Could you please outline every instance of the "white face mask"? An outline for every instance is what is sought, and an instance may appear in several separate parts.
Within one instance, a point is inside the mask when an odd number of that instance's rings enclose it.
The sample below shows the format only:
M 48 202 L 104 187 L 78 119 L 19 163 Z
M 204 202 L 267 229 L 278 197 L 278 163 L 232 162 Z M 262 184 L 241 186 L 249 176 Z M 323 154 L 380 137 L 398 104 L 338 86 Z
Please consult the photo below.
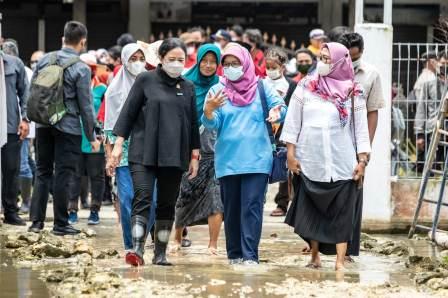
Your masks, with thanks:
M 162 67 L 163 69 L 167 74 L 169 76 L 172 78 L 176 78 L 180 77 L 184 69 L 184 65 L 182 62 L 178 61 L 174 61 L 172 62 L 168 62 L 162 63 Z
M 187 55 L 189 56 L 194 54 L 195 53 L 195 49 L 197 49 L 193 46 L 189 46 L 188 48 L 187 46 Z
M 354 61 L 352 61 L 352 63 L 354 70 L 357 70 L 361 64 L 361 59 L 359 58 L 358 60 Z
M 320 60 L 317 64 L 316 69 L 319 75 L 323 76 L 327 76 L 331 71 L 332 66 L 331 64 L 327 64 L 321 61 Z
M 234 67 L 232 66 L 227 66 L 229 67 L 224 67 L 223 72 L 224 72 L 224 76 L 231 81 L 237 81 L 242 77 L 244 73 L 243 70 L 243 66 Z
M 276 80 L 280 78 L 281 78 L 281 74 L 280 69 L 276 69 L 272 70 L 266 70 L 266 73 L 268 77 L 272 80 Z
M 145 71 L 146 62 L 137 61 L 135 62 L 127 62 L 127 64 L 126 66 L 129 72 L 134 76 L 136 76 L 141 73 Z

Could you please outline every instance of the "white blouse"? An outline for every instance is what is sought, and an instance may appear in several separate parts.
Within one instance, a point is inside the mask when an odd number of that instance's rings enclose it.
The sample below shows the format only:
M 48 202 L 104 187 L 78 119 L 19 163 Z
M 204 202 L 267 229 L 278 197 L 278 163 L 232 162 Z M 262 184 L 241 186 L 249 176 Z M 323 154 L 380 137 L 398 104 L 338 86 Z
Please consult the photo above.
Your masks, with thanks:
M 280 140 L 284 142 L 296 145 L 296 157 L 300 163 L 303 174 L 312 181 L 327 182 L 352 179 L 354 170 L 357 164 L 351 116 L 351 99 L 349 105 L 349 121 L 343 128 L 341 124 L 338 111 L 333 103 L 322 98 L 317 94 L 312 92 L 301 84 L 296 89 L 291 98 Z M 366 103 L 363 92 L 354 97 L 355 111 L 355 128 L 357 153 L 367 153 L 371 151 L 368 131 Z

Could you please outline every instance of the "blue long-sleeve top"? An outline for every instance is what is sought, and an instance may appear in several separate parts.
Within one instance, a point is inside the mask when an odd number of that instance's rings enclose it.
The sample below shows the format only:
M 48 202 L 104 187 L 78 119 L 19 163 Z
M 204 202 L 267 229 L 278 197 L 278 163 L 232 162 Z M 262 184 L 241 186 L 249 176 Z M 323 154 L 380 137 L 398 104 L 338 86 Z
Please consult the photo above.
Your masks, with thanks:
M 255 173 L 269 174 L 271 172 L 273 156 L 272 152 L 272 148 L 267 129 L 260 96 L 257 89 L 255 100 L 249 105 L 242 107 L 234 106 L 228 100 L 224 105 L 213 112 L 213 119 L 208 119 L 204 114 L 202 117 L 202 122 L 205 127 L 217 131 L 217 138 L 215 148 L 215 169 L 217 178 L 231 175 Z M 280 111 L 281 117 L 279 122 L 283 122 L 287 109 L 283 99 L 276 91 L 272 85 L 264 81 L 263 82 L 264 89 L 269 110 L 279 105 L 282 107 Z M 224 88 L 223 84 L 217 83 L 208 92 L 213 95 Z

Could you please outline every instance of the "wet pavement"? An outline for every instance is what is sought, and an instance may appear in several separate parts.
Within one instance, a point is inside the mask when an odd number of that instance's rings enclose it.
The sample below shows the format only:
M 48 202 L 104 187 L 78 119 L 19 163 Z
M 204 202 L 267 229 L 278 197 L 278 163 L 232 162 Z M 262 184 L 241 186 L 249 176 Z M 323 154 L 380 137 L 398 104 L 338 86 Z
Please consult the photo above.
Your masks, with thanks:
M 23 262 L 14 261 L 4 244 L 7 236 L 26 231 L 25 227 L 14 227 L 4 224 L 0 229 L 0 297 L 48 297 L 52 296 L 77 297 L 82 293 L 90 297 L 121 297 L 126 294 L 132 297 L 228 297 L 304 297 L 312 295 L 319 297 L 343 297 L 347 295 L 354 297 L 428 297 L 437 293 L 417 291 L 413 278 L 415 273 L 413 269 L 405 268 L 405 257 L 375 255 L 369 252 L 362 252 L 360 257 L 355 258 L 355 263 L 348 264 L 345 272 L 334 272 L 334 257 L 322 257 L 323 269 L 317 270 L 304 268 L 310 256 L 300 254 L 304 244 L 283 222 L 283 218 L 273 218 L 268 215 L 275 206 L 271 203 L 266 204 L 262 239 L 260 247 L 260 265 L 255 267 L 241 266 L 228 266 L 225 254 L 223 232 L 220 236 L 218 257 L 209 255 L 207 250 L 208 240 L 208 226 L 202 226 L 189 228 L 189 237 L 193 243 L 192 247 L 169 253 L 169 260 L 176 266 L 170 267 L 149 266 L 153 254 L 148 247 L 144 258 L 148 265 L 137 269 L 131 268 L 124 263 L 124 253 L 122 246 L 121 230 L 112 207 L 104 207 L 102 211 L 102 220 L 100 225 L 93 227 L 98 236 L 86 240 L 96 251 L 108 248 L 115 249 L 120 252 L 120 256 L 103 259 L 94 259 L 90 270 L 114 272 L 121 284 L 93 292 L 89 289 L 79 290 L 87 279 L 67 278 L 67 283 L 45 283 L 43 279 L 49 270 L 62 269 L 79 270 L 89 266 L 77 259 L 51 259 Z M 425 240 L 409 240 L 403 235 L 374 235 L 380 238 L 397 241 L 404 241 L 412 254 L 437 257 L 439 253 L 438 249 Z M 77 227 L 86 228 L 87 211 L 80 212 L 80 222 Z M 112 280 L 103 283 L 113 284 Z M 47 230 L 52 224 L 47 223 Z

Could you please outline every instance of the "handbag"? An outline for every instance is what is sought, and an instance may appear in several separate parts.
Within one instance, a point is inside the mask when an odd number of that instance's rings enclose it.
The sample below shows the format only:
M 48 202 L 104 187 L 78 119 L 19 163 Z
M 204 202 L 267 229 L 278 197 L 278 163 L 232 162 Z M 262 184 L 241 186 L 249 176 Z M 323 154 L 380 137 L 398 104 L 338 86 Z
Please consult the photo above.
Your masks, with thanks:
M 271 184 L 279 182 L 284 182 L 288 181 L 287 156 L 287 149 L 284 147 L 277 147 L 271 123 L 265 120 L 269 136 L 270 141 L 272 146 L 273 158 L 272 168 L 269 177 L 269 183 Z M 260 96 L 262 107 L 263 109 L 264 119 L 268 119 L 269 113 L 267 101 L 262 80 L 258 80 L 258 89 Z

